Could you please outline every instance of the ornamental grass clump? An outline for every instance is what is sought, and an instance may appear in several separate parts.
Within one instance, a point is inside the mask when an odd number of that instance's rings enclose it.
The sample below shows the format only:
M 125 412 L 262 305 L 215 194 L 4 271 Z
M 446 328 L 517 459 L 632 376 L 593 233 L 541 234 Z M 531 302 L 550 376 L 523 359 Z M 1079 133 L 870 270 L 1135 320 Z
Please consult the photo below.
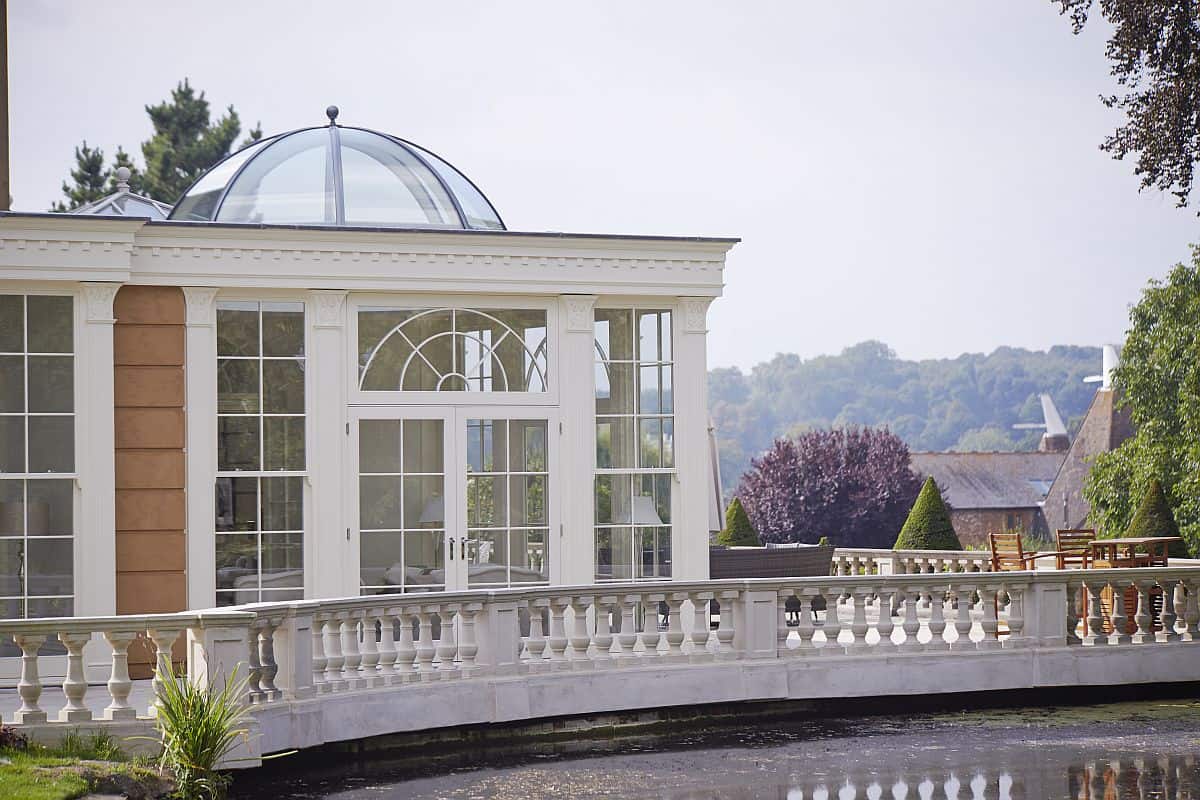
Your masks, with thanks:
M 894 550 L 961 550 L 962 546 L 953 527 L 948 510 L 942 498 L 940 490 L 932 477 L 928 477 L 923 485 L 901 530 L 893 546 Z
M 242 701 L 246 693 L 247 681 L 238 679 L 236 669 L 220 690 L 197 686 L 169 668 L 165 671 L 160 667 L 157 677 L 161 687 L 157 707 L 156 726 L 160 734 L 162 750 L 159 767 L 173 774 L 176 784 L 176 796 L 184 800 L 221 800 L 225 794 L 231 778 L 216 768 L 249 733 L 245 725 L 249 707 Z

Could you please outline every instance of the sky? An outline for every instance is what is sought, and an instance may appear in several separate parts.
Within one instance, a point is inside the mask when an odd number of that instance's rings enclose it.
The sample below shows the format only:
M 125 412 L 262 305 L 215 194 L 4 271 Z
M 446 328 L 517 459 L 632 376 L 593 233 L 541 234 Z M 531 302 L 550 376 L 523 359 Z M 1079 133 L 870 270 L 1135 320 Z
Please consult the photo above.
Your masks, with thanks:
M 1097 100 L 1113 88 L 1103 50 L 1108 33 L 1102 19 L 1077 38 L 1049 0 L 930 0 L 906 3 L 654 1 L 301 2 L 297 0 L 185 3 L 140 0 L 17 0 L 8 7 L 14 209 L 43 211 L 57 198 L 81 139 L 112 153 L 118 144 L 135 153 L 151 131 L 143 106 L 163 99 L 184 76 L 220 110 L 232 103 L 246 123 L 260 122 L 266 134 L 323 123 L 327 104 L 341 107 L 340 122 L 391 132 L 430 148 L 459 167 L 488 195 L 512 230 L 735 236 L 743 239 L 728 256 L 724 296 L 710 310 L 709 365 L 750 367 L 780 352 L 825 355 L 866 339 L 883 340 L 903 358 L 938 358 L 1010 345 L 1031 348 L 1121 341 L 1129 308 L 1149 278 L 1163 276 L 1200 241 L 1200 217 L 1158 192 L 1139 193 L 1131 163 L 1114 161 L 1097 146 L 1122 118 Z

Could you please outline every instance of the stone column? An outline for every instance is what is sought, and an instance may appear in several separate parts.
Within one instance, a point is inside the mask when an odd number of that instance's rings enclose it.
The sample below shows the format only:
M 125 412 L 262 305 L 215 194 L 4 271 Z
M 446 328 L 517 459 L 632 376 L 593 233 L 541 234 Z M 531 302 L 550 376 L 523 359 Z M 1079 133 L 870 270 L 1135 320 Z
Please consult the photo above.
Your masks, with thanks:
M 558 356 L 551 364 L 559 373 L 553 380 L 558 387 L 562 429 L 559 444 L 558 471 L 550 477 L 560 487 L 551 494 L 564 500 L 560 505 L 560 531 L 550 530 L 550 582 L 555 585 L 593 583 L 595 574 L 594 514 L 595 432 L 595 407 L 594 368 L 595 360 L 594 307 L 597 297 L 589 295 L 565 295 L 560 298 L 559 310 L 560 330 Z
M 712 298 L 680 298 L 673 318 L 674 400 L 674 449 L 676 472 L 672 501 L 672 544 L 673 578 L 677 580 L 707 580 L 709 576 L 708 541 L 712 483 L 708 434 L 706 331 L 706 313 Z
M 190 609 L 203 609 L 215 606 L 215 524 L 214 491 L 217 466 L 216 349 L 216 323 L 215 300 L 218 289 L 207 287 L 183 287 L 186 309 L 185 366 L 186 473 L 187 602 Z
M 313 291 L 309 307 L 311 316 L 307 415 L 308 445 L 306 466 L 310 477 L 312 520 L 306 519 L 305 566 L 306 596 L 322 598 L 358 595 L 358 556 L 357 537 L 347 534 L 348 526 L 356 528 L 343 509 L 344 481 L 354 481 L 358 465 L 347 463 L 348 441 L 346 338 L 346 291 Z

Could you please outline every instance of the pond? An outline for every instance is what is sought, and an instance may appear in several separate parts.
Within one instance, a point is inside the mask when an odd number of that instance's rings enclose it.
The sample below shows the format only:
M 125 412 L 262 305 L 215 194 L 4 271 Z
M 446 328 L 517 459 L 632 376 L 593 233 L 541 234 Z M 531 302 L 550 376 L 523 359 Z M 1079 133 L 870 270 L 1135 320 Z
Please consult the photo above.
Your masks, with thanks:
M 892 800 L 1004 800 L 1200 798 L 1200 699 L 1168 699 L 1081 707 L 1044 707 L 915 715 L 907 718 L 867 717 L 760 723 L 695 730 L 695 726 L 653 737 L 600 739 L 524 747 L 516 753 L 493 748 L 436 758 L 434 752 L 403 760 L 346 756 L 340 761 L 311 766 L 304 754 L 236 779 L 234 797 L 271 797 L 275 800 L 322 798 L 342 800 L 518 798 L 525 800 L 557 798 L 669 798 L 680 800 L 886 798 Z

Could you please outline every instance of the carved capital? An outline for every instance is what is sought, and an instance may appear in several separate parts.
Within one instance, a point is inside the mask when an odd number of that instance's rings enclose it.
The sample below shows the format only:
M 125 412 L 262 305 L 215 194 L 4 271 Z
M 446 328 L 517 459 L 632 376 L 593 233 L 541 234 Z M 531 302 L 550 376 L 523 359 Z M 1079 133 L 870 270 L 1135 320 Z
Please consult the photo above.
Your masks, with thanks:
M 82 288 L 84 302 L 85 318 L 88 323 L 102 323 L 111 324 L 115 322 L 113 311 L 113 305 L 115 296 L 121 285 L 117 283 L 83 283 Z
M 181 287 L 185 297 L 186 313 L 186 324 L 190 327 L 210 327 L 215 325 L 215 300 L 218 290 L 210 287 Z
M 566 330 L 572 332 L 584 332 L 591 333 L 594 328 L 594 321 L 593 310 L 597 297 L 589 295 L 565 295 L 564 299 L 566 311 Z
M 321 328 L 341 328 L 345 323 L 343 312 L 347 293 L 343 291 L 316 291 L 312 293 L 315 312 L 314 327 Z
M 687 333 L 697 333 L 702 334 L 707 332 L 706 319 L 707 308 L 712 302 L 712 298 L 680 298 L 682 313 L 683 330 Z

